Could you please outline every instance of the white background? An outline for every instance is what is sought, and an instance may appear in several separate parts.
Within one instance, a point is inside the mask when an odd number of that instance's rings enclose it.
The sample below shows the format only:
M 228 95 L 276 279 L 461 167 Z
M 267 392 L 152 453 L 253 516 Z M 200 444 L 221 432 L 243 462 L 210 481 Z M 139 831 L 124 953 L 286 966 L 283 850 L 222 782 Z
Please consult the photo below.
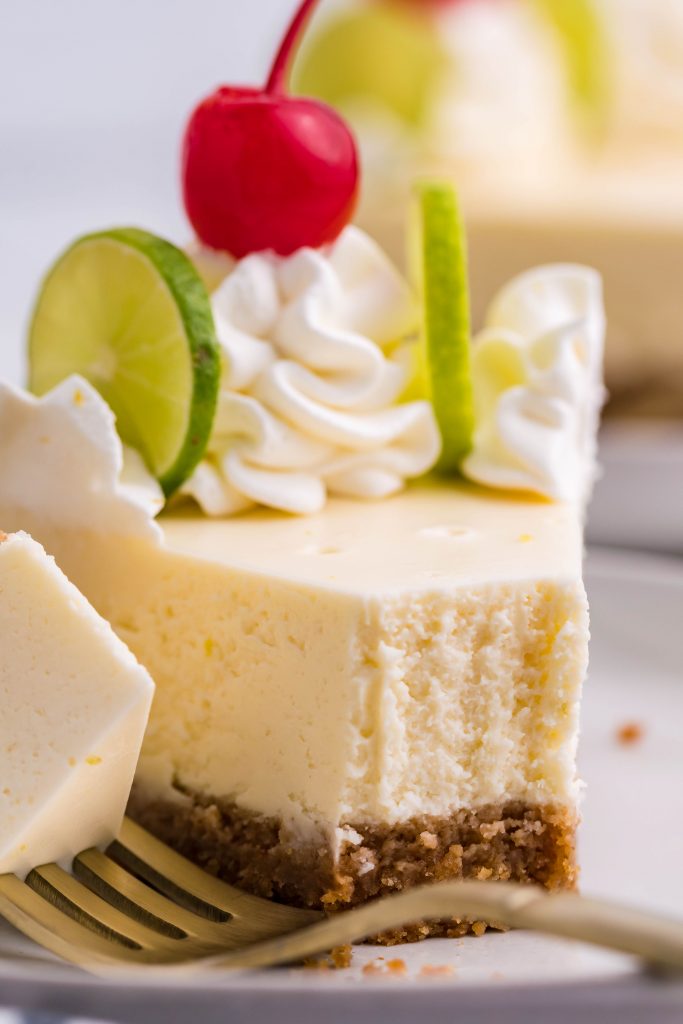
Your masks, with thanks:
M 196 101 L 220 83 L 255 83 L 263 79 L 283 30 L 298 2 L 293 0 L 0 0 L 0 375 L 19 381 L 23 376 L 23 354 L 26 319 L 40 277 L 60 250 L 82 232 L 114 225 L 135 224 L 166 235 L 181 244 L 189 234 L 179 197 L 179 145 L 185 119 Z

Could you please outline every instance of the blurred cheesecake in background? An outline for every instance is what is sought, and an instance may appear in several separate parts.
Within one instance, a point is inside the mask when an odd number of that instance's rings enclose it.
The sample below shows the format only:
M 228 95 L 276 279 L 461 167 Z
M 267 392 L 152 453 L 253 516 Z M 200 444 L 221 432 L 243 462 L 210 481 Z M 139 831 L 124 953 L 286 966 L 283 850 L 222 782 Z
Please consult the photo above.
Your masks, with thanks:
M 353 0 L 325 8 L 295 71 L 298 91 L 317 95 L 343 110 L 355 125 L 365 162 L 364 191 L 358 218 L 398 260 L 404 259 L 406 195 L 416 177 L 435 174 L 454 176 L 463 198 L 469 227 L 474 321 L 480 324 L 487 298 L 512 276 L 531 266 L 558 260 L 586 263 L 597 267 L 604 277 L 609 326 L 606 372 L 613 414 L 683 417 L 683 302 L 679 285 L 683 272 L 683 8 L 679 0 L 466 0 Z

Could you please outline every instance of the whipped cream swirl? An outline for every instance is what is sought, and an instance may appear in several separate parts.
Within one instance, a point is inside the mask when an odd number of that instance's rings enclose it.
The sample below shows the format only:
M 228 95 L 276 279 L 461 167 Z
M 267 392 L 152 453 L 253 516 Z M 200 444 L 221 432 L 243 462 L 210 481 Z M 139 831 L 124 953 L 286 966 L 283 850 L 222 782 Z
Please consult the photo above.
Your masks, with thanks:
M 476 424 L 473 449 L 462 468 L 469 478 L 491 487 L 530 490 L 553 500 L 582 502 L 588 498 L 596 473 L 596 438 L 600 410 L 603 402 L 602 367 L 605 327 L 601 279 L 595 271 L 575 265 L 552 265 L 526 272 L 508 284 L 498 295 L 489 310 L 484 331 L 475 339 L 472 358 Z
M 412 342 L 407 340 L 416 325 L 416 311 L 408 286 L 375 243 L 357 229 L 350 226 L 327 252 L 303 249 L 284 259 L 269 253 L 253 254 L 240 261 L 211 297 L 217 333 L 223 356 L 223 373 L 217 413 L 207 456 L 183 488 L 209 515 L 224 516 L 258 504 L 293 513 L 313 513 L 323 508 L 328 493 L 359 498 L 383 498 L 401 490 L 406 479 L 424 474 L 437 461 L 441 440 L 430 403 L 422 401 L 400 403 L 412 372 Z
M 141 456 L 134 450 L 123 446 L 116 430 L 114 414 L 101 396 L 85 379 L 74 375 L 40 398 L 0 380 L 0 506 L 30 512 L 38 509 L 43 518 L 61 527 L 140 536 L 160 542 L 161 532 L 154 519 L 164 506 L 164 496 L 157 482 L 148 472 Z

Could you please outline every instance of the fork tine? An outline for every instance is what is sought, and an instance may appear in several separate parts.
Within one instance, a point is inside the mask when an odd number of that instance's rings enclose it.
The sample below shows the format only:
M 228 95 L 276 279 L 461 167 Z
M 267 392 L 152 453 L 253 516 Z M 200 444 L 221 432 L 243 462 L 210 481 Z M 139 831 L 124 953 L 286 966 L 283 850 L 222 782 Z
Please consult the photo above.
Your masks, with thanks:
M 67 917 L 72 917 L 87 928 L 118 944 L 123 944 L 140 950 L 168 952 L 169 957 L 180 954 L 180 949 L 186 936 L 184 931 L 176 928 L 173 936 L 160 934 L 135 917 L 127 915 L 101 898 L 56 864 L 48 864 L 32 871 L 25 884 L 41 896 L 46 902 L 55 906 Z
M 0 914 L 11 924 L 34 941 L 62 959 L 81 967 L 88 969 L 119 964 L 134 964 L 144 958 L 144 951 L 114 943 L 76 921 L 51 904 L 14 875 L 0 876 Z
M 174 899 L 177 888 L 235 918 L 241 919 L 251 936 L 283 934 L 321 920 L 323 916 L 320 912 L 287 907 L 243 892 L 211 876 L 126 817 L 119 838 L 120 844 L 133 855 L 136 863 L 130 863 L 131 870 Z M 117 852 L 116 859 L 127 867 L 124 857 Z
M 73 869 L 75 876 L 90 890 L 129 916 L 133 916 L 150 927 L 165 933 L 163 928 L 179 929 L 187 935 L 204 943 L 223 946 L 228 946 L 228 930 L 224 924 L 218 924 L 183 907 L 140 881 L 117 863 L 95 848 L 82 853 L 74 860 Z M 225 921 L 231 921 L 230 915 L 225 914 Z

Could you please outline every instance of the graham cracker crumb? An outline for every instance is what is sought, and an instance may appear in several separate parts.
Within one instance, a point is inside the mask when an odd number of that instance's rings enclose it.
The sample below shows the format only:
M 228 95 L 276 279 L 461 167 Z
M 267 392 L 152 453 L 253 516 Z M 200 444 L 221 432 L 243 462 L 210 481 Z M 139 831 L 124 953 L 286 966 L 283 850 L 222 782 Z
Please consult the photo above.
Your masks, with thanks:
M 332 949 L 329 954 L 318 957 L 307 958 L 303 962 L 302 966 L 306 969 L 325 971 L 334 970 L 339 970 L 347 968 L 351 965 L 353 953 L 351 945 L 343 945 Z
M 486 923 L 482 921 L 474 921 L 471 927 L 472 932 L 475 936 L 480 937 L 486 933 L 487 927 Z
M 495 822 L 484 822 L 479 825 L 479 831 L 481 835 L 486 841 L 490 841 L 498 835 L 505 832 L 505 821 L 497 821 Z
M 386 962 L 386 967 L 388 972 L 395 975 L 405 976 L 408 973 L 407 966 L 404 960 L 399 958 L 395 958 Z
M 321 835 L 304 844 L 296 844 L 278 819 L 256 816 L 227 801 L 220 801 L 181 790 L 188 799 L 181 802 L 150 803 L 135 791 L 128 813 L 160 838 L 210 872 L 248 892 L 296 906 L 319 908 L 331 914 L 391 893 L 434 881 L 463 879 L 506 880 L 535 883 L 551 891 L 574 888 L 576 874 L 574 848 L 576 817 L 572 811 L 561 807 L 538 807 L 516 802 L 460 810 L 445 818 L 426 815 L 401 822 L 398 826 L 348 822 L 343 826 L 362 835 L 362 845 L 344 844 L 336 861 L 327 838 Z M 448 917 L 438 921 L 421 921 L 374 936 L 371 941 L 384 945 L 418 941 L 431 935 L 457 939 L 483 925 Z
M 454 976 L 456 972 L 454 967 L 451 965 L 431 965 L 427 964 L 422 967 L 417 977 L 425 978 L 448 977 Z
M 624 723 L 617 731 L 617 741 L 624 746 L 633 745 L 639 742 L 644 737 L 644 729 L 641 723 L 635 722 Z
M 323 957 L 324 958 L 308 958 L 303 961 L 302 965 L 305 970 L 329 971 L 331 967 L 329 960 Z
M 353 955 L 352 945 L 343 945 L 332 949 L 330 956 L 335 969 L 344 969 L 350 967 Z
M 403 959 L 397 958 L 386 961 L 379 956 L 362 967 L 362 974 L 366 976 L 395 977 L 403 977 L 407 975 L 408 971 L 407 965 Z
M 376 961 L 371 961 L 364 965 L 362 969 L 362 974 L 365 976 L 372 976 L 383 975 L 385 972 L 384 965 L 375 960 Z

